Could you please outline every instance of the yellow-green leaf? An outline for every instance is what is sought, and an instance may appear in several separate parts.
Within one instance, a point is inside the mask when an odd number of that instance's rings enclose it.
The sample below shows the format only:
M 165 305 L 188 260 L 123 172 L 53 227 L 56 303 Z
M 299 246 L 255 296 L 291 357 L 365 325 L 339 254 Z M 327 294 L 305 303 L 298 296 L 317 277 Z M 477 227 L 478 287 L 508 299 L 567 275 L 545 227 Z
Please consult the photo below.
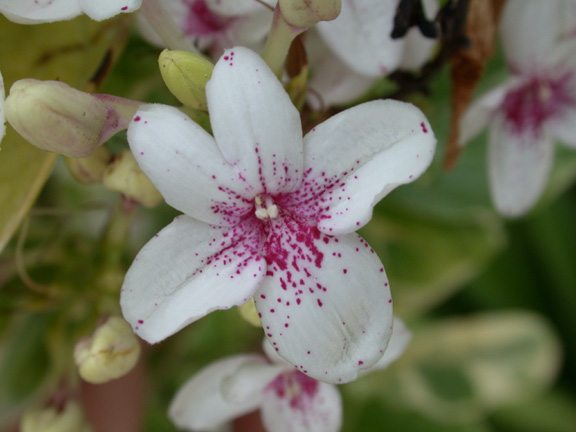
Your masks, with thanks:
M 63 81 L 79 89 L 92 90 L 98 85 L 120 50 L 126 35 L 126 18 L 124 17 L 99 23 L 92 21 L 84 16 L 71 21 L 31 26 L 15 24 L 0 17 L 0 39 L 13 42 L 0 44 L 0 69 L 3 75 L 6 89 L 16 80 L 24 78 L 32 78 Z M 25 141 L 8 126 L 7 134 L 1 144 L 0 159 L 0 252 L 7 243 L 32 205 L 51 172 L 57 155 L 40 150 Z

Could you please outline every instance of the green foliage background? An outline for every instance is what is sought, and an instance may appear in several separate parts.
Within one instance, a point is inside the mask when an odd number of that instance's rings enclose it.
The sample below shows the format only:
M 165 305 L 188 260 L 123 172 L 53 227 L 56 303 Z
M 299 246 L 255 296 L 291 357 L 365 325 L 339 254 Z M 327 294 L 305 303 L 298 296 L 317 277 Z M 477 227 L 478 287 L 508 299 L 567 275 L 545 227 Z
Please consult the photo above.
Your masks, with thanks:
M 489 201 L 486 174 L 485 135 L 470 143 L 457 167 L 450 173 L 441 172 L 440 163 L 449 123 L 449 80 L 446 72 L 435 80 L 429 98 L 417 96 L 412 100 L 426 112 L 440 143 L 434 165 L 418 182 L 399 188 L 377 206 L 372 222 L 361 231 L 383 261 L 392 287 L 396 314 L 404 319 L 415 335 L 408 352 L 389 369 L 343 387 L 345 431 L 542 432 L 571 432 L 576 424 L 576 223 L 576 191 L 573 186 L 576 171 L 576 154 L 559 148 L 553 178 L 539 207 L 521 221 L 505 221 L 495 214 Z M 22 237 L 22 258 L 30 276 L 48 290 L 38 292 L 27 287 L 18 275 L 16 261 L 21 248 L 14 236 L 0 257 L 0 428 L 12 422 L 22 410 L 46 398 L 63 376 L 75 383 L 71 354 L 76 339 L 90 332 L 101 313 L 118 312 L 117 297 L 122 275 L 138 249 L 177 214 L 165 205 L 153 210 L 140 209 L 133 219 L 130 243 L 102 241 L 109 212 L 113 212 L 120 197 L 98 185 L 82 186 L 75 182 L 59 162 L 49 178 L 54 157 L 27 145 L 10 130 L 0 153 L 0 243 L 9 239 L 48 178 L 29 220 L 30 231 Z M 81 19 L 66 23 L 28 28 L 1 21 L 2 40 L 17 37 L 23 41 L 17 50 L 0 48 L 0 67 L 8 85 L 17 78 L 34 76 L 45 79 L 61 79 L 81 88 L 91 79 L 109 50 L 119 53 L 125 24 L 120 20 L 105 27 Z M 167 406 L 179 386 L 201 367 L 222 356 L 259 351 L 262 332 L 246 323 L 235 310 L 214 313 L 146 352 L 146 362 L 151 381 L 145 431 L 175 431 L 167 417 Z M 157 69 L 158 51 L 134 35 L 100 91 L 149 102 L 177 104 L 163 84 Z M 478 92 L 491 88 L 507 75 L 500 54 L 492 60 Z M 55 61 L 58 72 L 33 66 L 47 55 Z M 108 146 L 117 152 L 126 147 L 125 135 L 119 134 Z M 370 97 L 383 96 L 392 86 L 384 81 L 374 88 Z M 65 210 L 50 215 L 45 208 Z

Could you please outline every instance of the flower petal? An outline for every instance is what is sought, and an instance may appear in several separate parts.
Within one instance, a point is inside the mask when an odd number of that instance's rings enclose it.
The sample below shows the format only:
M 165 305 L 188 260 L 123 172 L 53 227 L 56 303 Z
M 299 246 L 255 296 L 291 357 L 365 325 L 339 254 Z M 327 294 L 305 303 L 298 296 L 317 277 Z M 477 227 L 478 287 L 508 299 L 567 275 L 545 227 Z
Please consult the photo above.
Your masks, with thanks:
M 0 12 L 6 16 L 11 21 L 23 24 L 33 24 L 66 20 L 74 18 L 82 13 L 78 0 L 57 0 L 38 2 L 38 0 L 0 0 Z
M 495 205 L 501 214 L 511 217 L 518 217 L 529 211 L 539 198 L 546 184 L 549 173 L 551 169 L 554 151 L 554 146 L 551 138 L 540 131 L 528 130 L 521 134 L 510 130 L 502 118 L 497 117 L 491 126 L 489 141 L 489 177 L 492 196 Z
M 539 62 L 540 57 L 556 44 L 561 33 L 564 29 L 559 25 L 562 21 L 563 7 L 562 3 L 570 3 L 558 1 L 523 0 L 509 0 L 506 4 L 503 11 L 500 26 L 501 39 L 506 57 L 512 68 L 519 72 L 532 67 Z
M 205 0 L 208 7 L 214 12 L 224 16 L 230 16 L 230 17 L 254 13 L 254 12 L 258 12 L 263 9 L 267 9 L 261 2 L 265 3 L 272 7 L 276 4 L 276 0 Z
M 430 57 L 436 45 L 437 41 L 434 39 L 424 37 L 418 28 L 414 27 L 409 30 L 405 37 L 405 41 L 403 53 L 399 69 L 416 70 L 420 68 Z M 426 17 L 431 20 L 436 16 L 438 9 L 438 0 L 425 0 L 422 3 Z
M 226 379 L 234 375 L 247 366 L 252 366 L 266 368 L 263 358 L 255 355 L 244 355 L 224 359 L 209 365 L 201 370 L 183 385 L 176 395 L 169 408 L 169 415 L 171 419 L 178 427 L 193 430 L 211 430 L 233 419 L 258 408 L 262 400 L 262 390 L 268 382 L 255 382 L 249 383 L 255 391 L 250 393 L 250 397 L 242 400 L 229 401 L 223 398 L 222 387 Z
M 270 342 L 279 354 L 305 374 L 325 382 L 342 383 L 354 380 L 359 370 L 369 367 L 380 359 L 388 343 L 392 328 L 392 303 L 386 275 L 378 257 L 363 239 L 355 234 L 336 237 L 321 234 L 316 228 L 284 217 L 282 223 L 271 227 L 265 248 L 265 253 L 268 264 L 267 276 L 258 290 L 254 298 L 264 330 Z
M 576 148 L 576 107 L 572 109 L 566 109 L 562 114 L 562 118 L 557 120 L 554 124 L 550 129 L 554 136 L 555 136 L 564 144 L 572 148 Z
M 225 309 L 242 304 L 252 297 L 265 272 L 265 266 L 256 249 L 260 242 L 260 232 L 259 227 L 245 223 L 232 228 L 220 228 L 202 223 L 184 215 L 177 218 L 146 244 L 136 257 L 125 278 L 121 294 L 121 305 L 125 319 L 132 325 L 138 335 L 150 343 L 156 343 L 210 312 L 219 309 Z
M 228 376 L 222 381 L 221 388 L 221 392 L 225 400 L 230 403 L 241 403 L 254 398 L 261 397 L 261 394 L 265 387 L 287 368 L 285 365 L 273 364 L 268 364 L 263 359 L 263 362 L 253 363 L 248 363 L 239 367 L 236 371 Z
M 277 432 L 337 432 L 341 429 L 342 417 L 342 404 L 340 394 L 334 385 L 317 381 L 304 375 L 297 371 L 292 371 L 281 375 L 268 386 L 264 393 L 264 398 L 262 402 L 262 420 L 267 430 Z
M 462 147 L 479 134 L 482 130 L 486 128 L 494 115 L 497 109 L 502 103 L 508 91 L 514 84 L 518 80 L 510 80 L 501 86 L 495 88 L 481 97 L 469 107 L 463 117 L 461 125 L 460 144 Z
M 362 370 L 362 375 L 378 370 L 384 369 L 386 368 L 403 354 L 412 338 L 411 332 L 407 329 L 402 320 L 396 317 L 394 317 L 392 334 L 388 345 L 381 359 L 371 367 L 363 371 Z
M 325 107 L 349 102 L 365 93 L 376 82 L 376 78 L 361 75 L 352 70 L 337 57 L 328 52 L 318 61 L 314 62 L 315 65 L 314 74 L 310 82 L 310 88 L 315 92 L 307 97 L 313 108 L 320 109 Z
M 237 224 L 242 216 L 252 209 L 253 203 L 238 195 L 246 190 L 246 184 L 223 159 L 212 137 L 197 124 L 176 108 L 160 105 L 149 105 L 140 107 L 128 129 L 128 140 L 132 151 L 141 168 L 162 194 L 169 205 L 195 218 L 207 223 L 222 226 L 229 226 Z
M 81 7 L 84 13 L 94 20 L 99 21 L 105 20 L 122 13 L 131 13 L 141 8 L 142 0 L 100 0 L 96 1 L 92 0 L 80 0 Z
M 383 197 L 399 185 L 412 182 L 424 172 L 431 162 L 434 154 L 436 140 L 429 124 L 422 112 L 411 104 L 390 100 L 369 102 L 347 110 L 329 119 L 315 128 L 305 136 L 305 174 L 301 188 L 298 192 L 287 197 L 285 205 L 305 218 L 316 220 L 320 231 L 333 235 L 352 232 L 366 224 L 371 219 L 373 206 Z
M 239 47 L 226 51 L 215 66 L 211 79 L 207 85 L 207 95 L 212 127 L 216 141 L 225 158 L 249 184 L 254 187 L 254 194 L 265 192 L 272 194 L 291 192 L 299 187 L 301 181 L 303 160 L 302 132 L 299 114 L 279 81 L 260 57 L 248 49 Z
M 397 0 L 350 0 L 342 2 L 341 14 L 335 20 L 328 22 L 321 22 L 317 24 L 317 29 L 334 53 L 353 70 L 360 74 L 372 77 L 379 77 L 388 73 L 396 68 L 401 60 L 404 42 L 400 40 L 394 40 L 390 37 L 393 27 L 394 16 L 396 11 Z
M 259 5 L 260 8 L 255 12 L 238 18 L 237 23 L 238 24 L 231 29 L 231 41 L 235 44 L 243 46 L 252 46 L 263 41 L 270 31 L 273 19 L 273 11 Z

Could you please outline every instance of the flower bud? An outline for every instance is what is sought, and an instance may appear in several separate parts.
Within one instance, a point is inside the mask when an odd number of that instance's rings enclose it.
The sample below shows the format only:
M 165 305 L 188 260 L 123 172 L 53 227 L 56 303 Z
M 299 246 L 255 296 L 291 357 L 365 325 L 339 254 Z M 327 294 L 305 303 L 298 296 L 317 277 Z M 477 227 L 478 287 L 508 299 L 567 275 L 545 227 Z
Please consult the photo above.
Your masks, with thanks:
M 16 131 L 32 144 L 44 150 L 52 151 L 71 157 L 86 157 L 93 153 L 94 149 L 119 131 L 126 128 L 138 106 L 138 102 L 112 96 L 88 94 L 75 89 L 61 82 L 55 81 L 42 81 L 31 79 L 23 79 L 14 83 L 6 100 L 4 107 L 6 118 Z
M 26 412 L 22 418 L 20 425 L 21 432 L 90 432 L 92 429 L 86 422 L 83 415 L 82 410 L 78 402 L 72 400 L 67 402 L 63 409 L 60 410 L 56 407 L 38 408 Z
M 256 327 L 262 327 L 262 325 L 253 299 L 251 299 L 237 308 L 242 318 L 252 325 Z
M 138 202 L 146 207 L 154 207 L 163 201 L 163 198 L 156 188 L 140 168 L 130 150 L 125 150 L 117 156 L 111 164 L 106 168 L 103 178 L 103 184 L 107 189 L 120 192 L 128 198 Z
M 80 340 L 75 347 L 74 356 L 80 375 L 85 381 L 96 384 L 102 383 L 125 376 L 136 364 L 139 358 L 141 350 L 139 340 L 134 334 L 129 324 L 122 317 L 114 316 L 107 319 L 105 323 L 98 327 L 91 337 Z
M 297 27 L 309 27 L 321 21 L 331 21 L 339 16 L 341 9 L 341 0 L 279 0 L 279 7 L 286 22 L 292 26 Z
M 92 155 L 84 158 L 66 158 L 66 163 L 69 170 L 73 177 L 80 183 L 93 183 L 102 181 L 104 173 L 113 156 L 106 146 L 101 146 L 96 149 Z
M 161 74 L 165 83 L 168 88 L 181 103 L 189 107 L 200 110 L 207 111 L 207 104 L 205 90 L 205 86 L 211 76 L 214 66 L 210 61 L 199 55 L 184 51 L 170 50 L 165 50 L 160 54 L 159 63 Z

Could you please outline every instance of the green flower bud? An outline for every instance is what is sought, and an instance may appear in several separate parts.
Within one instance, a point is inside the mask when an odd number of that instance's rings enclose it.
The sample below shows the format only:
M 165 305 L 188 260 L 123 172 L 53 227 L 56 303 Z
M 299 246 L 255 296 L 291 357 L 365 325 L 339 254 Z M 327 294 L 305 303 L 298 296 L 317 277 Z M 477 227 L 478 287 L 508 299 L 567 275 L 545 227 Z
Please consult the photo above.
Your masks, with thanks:
M 120 153 L 106 169 L 103 176 L 103 184 L 107 189 L 120 192 L 128 198 L 138 202 L 146 207 L 154 207 L 163 201 L 163 197 L 152 183 L 141 170 L 130 150 L 126 150 Z
M 122 377 L 128 373 L 136 364 L 139 358 L 141 350 L 139 340 L 134 334 L 129 324 L 122 317 L 114 316 L 107 319 L 105 323 L 96 329 L 92 337 L 80 340 L 75 347 L 74 356 L 81 377 L 87 382 L 98 384 Z
M 205 86 L 211 76 L 214 66 L 210 61 L 199 55 L 184 51 L 170 50 L 164 50 L 160 55 L 159 60 L 160 72 L 167 87 L 182 104 L 192 108 L 207 111 L 207 104 L 205 90 Z
M 22 418 L 20 425 L 21 432 L 91 432 L 92 428 L 85 421 L 80 405 L 75 401 L 70 400 L 66 404 L 64 409 L 60 410 L 55 407 L 37 408 L 26 412 Z
M 251 299 L 237 308 L 242 318 L 252 325 L 256 327 L 262 327 L 262 325 L 253 299 Z
M 339 16 L 341 9 L 341 0 L 279 0 L 278 4 L 286 22 L 292 26 L 297 27 L 309 27 L 320 21 L 331 21 Z
M 96 147 L 104 142 L 120 130 L 126 129 L 139 103 L 118 97 L 84 93 L 58 81 L 42 81 L 31 79 L 24 79 L 14 83 L 6 100 L 4 107 L 6 118 L 15 130 L 32 144 L 42 149 L 62 154 L 71 157 L 86 157 L 92 154 Z
M 113 156 L 106 146 L 101 146 L 96 149 L 92 155 L 84 158 L 66 158 L 66 163 L 70 172 L 77 181 L 81 183 L 93 183 L 102 181 L 104 173 L 108 165 L 112 161 Z

